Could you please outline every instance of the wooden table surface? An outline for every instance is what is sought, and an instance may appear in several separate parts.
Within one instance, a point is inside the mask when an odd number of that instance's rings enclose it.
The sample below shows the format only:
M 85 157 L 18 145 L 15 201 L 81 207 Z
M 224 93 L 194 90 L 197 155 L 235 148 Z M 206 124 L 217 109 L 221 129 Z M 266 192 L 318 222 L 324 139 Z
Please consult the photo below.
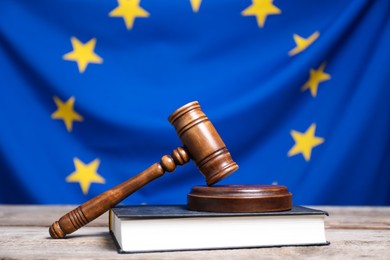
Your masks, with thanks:
M 390 207 L 323 207 L 316 206 L 312 208 L 328 211 L 330 216 L 326 218 L 326 239 L 332 243 L 328 246 L 315 246 L 247 249 L 195 251 L 131 254 L 118 254 L 115 246 L 108 232 L 108 215 L 104 215 L 72 234 L 67 239 L 57 240 L 51 239 L 48 233 L 48 228 L 51 224 L 65 213 L 74 208 L 74 206 L 24 206 L 0 205 L 0 259 L 80 259 L 203 259 L 282 259 L 308 259 L 312 258 L 323 259 L 353 259 L 357 258 L 376 259 L 390 259 Z

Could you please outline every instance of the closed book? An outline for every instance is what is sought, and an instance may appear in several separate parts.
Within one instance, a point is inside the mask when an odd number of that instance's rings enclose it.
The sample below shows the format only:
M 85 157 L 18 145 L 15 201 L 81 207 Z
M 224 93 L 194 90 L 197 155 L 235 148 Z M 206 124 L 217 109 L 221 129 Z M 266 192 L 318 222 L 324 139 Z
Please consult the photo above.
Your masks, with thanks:
M 325 245 L 329 244 L 325 237 L 325 227 L 324 220 L 326 212 L 305 207 L 295 206 L 290 210 L 277 212 L 251 213 L 225 213 L 205 212 L 188 210 L 185 205 L 144 205 L 140 206 L 118 206 L 109 211 L 110 232 L 118 247 L 119 253 L 127 253 L 163 251 L 198 250 L 265 247 L 282 246 Z

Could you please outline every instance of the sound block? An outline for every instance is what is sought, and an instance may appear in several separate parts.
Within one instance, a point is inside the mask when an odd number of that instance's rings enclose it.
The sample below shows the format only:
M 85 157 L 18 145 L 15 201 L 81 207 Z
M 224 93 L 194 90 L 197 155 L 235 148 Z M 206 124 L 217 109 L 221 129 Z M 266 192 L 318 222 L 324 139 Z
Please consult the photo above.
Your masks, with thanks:
M 285 186 L 275 185 L 217 185 L 213 186 L 197 186 L 193 187 L 187 197 L 187 209 L 198 211 L 219 212 L 245 213 L 258 212 L 265 212 L 284 211 L 292 208 L 292 195 Z

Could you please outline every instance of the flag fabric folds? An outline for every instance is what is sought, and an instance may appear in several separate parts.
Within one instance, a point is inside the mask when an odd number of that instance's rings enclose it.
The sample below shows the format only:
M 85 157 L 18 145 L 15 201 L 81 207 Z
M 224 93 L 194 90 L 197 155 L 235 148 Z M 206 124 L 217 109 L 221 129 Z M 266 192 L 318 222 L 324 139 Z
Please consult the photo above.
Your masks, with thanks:
M 0 4 L 0 203 L 81 203 L 128 179 L 142 171 L 182 144 L 167 118 L 174 110 L 191 101 L 197 100 L 218 131 L 240 169 L 219 184 L 278 184 L 287 186 L 292 193 L 294 204 L 373 205 L 390 205 L 390 2 L 385 0 L 371 1 L 315 1 L 253 0 L 237 1 L 185 0 L 167 1 L 133 0 L 78 1 L 72 0 L 2 0 Z M 206 183 L 192 162 L 146 185 L 123 202 L 129 204 L 154 204 L 185 203 L 187 194 L 192 186 Z

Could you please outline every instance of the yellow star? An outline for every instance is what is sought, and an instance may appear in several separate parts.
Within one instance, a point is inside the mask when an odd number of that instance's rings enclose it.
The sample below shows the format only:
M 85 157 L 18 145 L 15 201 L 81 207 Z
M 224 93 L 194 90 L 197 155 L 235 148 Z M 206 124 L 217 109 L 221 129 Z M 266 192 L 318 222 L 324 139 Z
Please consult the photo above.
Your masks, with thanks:
M 121 17 L 124 19 L 126 26 L 127 29 L 129 30 L 133 27 L 134 21 L 136 17 L 149 17 L 149 13 L 141 7 L 139 6 L 140 0 L 118 0 L 118 6 L 109 13 L 110 18 L 111 17 Z
M 99 183 L 103 184 L 105 183 L 105 179 L 97 173 L 97 170 L 99 166 L 100 162 L 100 160 L 96 159 L 88 164 L 85 164 L 77 158 L 74 158 L 75 171 L 68 176 L 67 175 L 66 181 L 69 182 L 79 182 L 82 190 L 83 194 L 88 194 L 89 188 L 92 182 L 93 183 Z
M 193 12 L 198 12 L 201 4 L 202 0 L 190 0 L 191 5 Z
M 319 83 L 329 80 L 331 78 L 330 74 L 325 73 L 324 71 L 326 64 L 325 62 L 321 64 L 321 65 L 317 70 L 311 69 L 310 72 L 310 77 L 308 80 L 303 86 L 301 90 L 304 91 L 308 89 L 310 89 L 310 91 L 313 97 L 316 97 Z
M 324 138 L 318 137 L 315 136 L 316 124 L 312 123 L 310 126 L 306 131 L 305 133 L 298 132 L 292 129 L 290 133 L 295 142 L 295 145 L 289 150 L 288 155 L 290 157 L 297 154 L 302 153 L 302 154 L 306 161 L 309 161 L 311 157 L 311 153 L 313 148 L 323 143 L 324 142 Z
M 91 63 L 101 64 L 103 61 L 103 59 L 95 53 L 94 54 L 94 50 L 96 43 L 96 39 L 94 38 L 84 44 L 74 37 L 72 37 L 71 40 L 73 51 L 70 52 L 63 55 L 63 59 L 65 60 L 72 61 L 76 61 L 78 65 L 79 72 L 82 73 L 84 72 L 88 64 Z
M 75 98 L 73 96 L 68 99 L 65 103 L 58 98 L 58 97 L 54 96 L 54 98 L 53 98 L 55 102 L 57 107 L 56 111 L 52 113 L 51 118 L 54 119 L 60 119 L 64 120 L 65 125 L 68 131 L 68 132 L 72 131 L 73 121 L 83 121 L 83 117 L 79 114 L 75 112 L 73 107 L 75 102 Z
M 273 4 L 273 0 L 252 0 L 252 5 L 243 10 L 241 14 L 244 16 L 256 16 L 258 25 L 259 27 L 263 27 L 265 23 L 266 19 L 268 15 L 272 15 L 281 14 L 281 10 Z
M 294 40 L 296 44 L 296 47 L 289 51 L 289 56 L 293 56 L 303 51 L 311 45 L 320 35 L 321 34 L 317 31 L 315 32 L 307 38 L 303 38 L 300 36 L 296 34 L 293 35 Z

